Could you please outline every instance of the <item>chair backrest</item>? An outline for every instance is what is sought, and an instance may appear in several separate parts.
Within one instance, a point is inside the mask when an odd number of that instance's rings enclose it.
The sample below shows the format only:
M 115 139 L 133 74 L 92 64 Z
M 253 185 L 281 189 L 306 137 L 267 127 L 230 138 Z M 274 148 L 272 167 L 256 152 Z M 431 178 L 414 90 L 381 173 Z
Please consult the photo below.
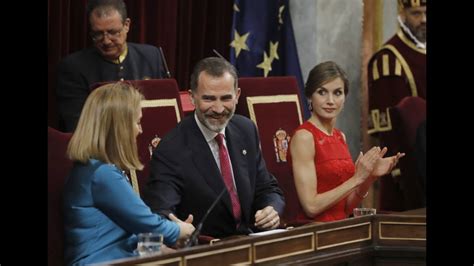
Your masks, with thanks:
M 131 173 L 132 184 L 136 192 L 140 195 L 140 188 L 144 188 L 149 175 L 149 162 L 153 151 L 163 136 L 176 126 L 179 121 L 183 118 L 183 110 L 179 91 L 177 83 L 175 79 L 151 79 L 147 80 L 131 80 L 127 81 L 139 90 L 144 95 L 145 99 L 142 103 L 142 118 L 141 122 L 143 133 L 138 136 L 137 141 L 139 157 L 144 166 L 144 170 Z M 101 85 L 111 82 L 102 82 L 91 85 L 91 91 Z
M 71 133 L 63 133 L 52 128 L 48 127 L 48 265 L 51 266 L 64 264 L 63 253 L 63 242 L 64 232 L 62 207 L 63 191 L 64 182 L 67 175 L 72 167 L 72 162 L 66 156 L 66 152 L 67 146 L 72 135 Z
M 426 118 L 426 101 L 419 97 L 409 96 L 403 98 L 395 107 L 390 108 L 390 117 L 395 120 L 393 124 L 399 125 L 401 135 L 400 139 L 402 143 L 401 149 L 407 151 L 414 149 L 415 144 L 416 140 L 416 136 L 417 130 L 419 126 Z
M 262 152 L 268 169 L 277 179 L 281 188 L 284 192 L 286 204 L 285 210 L 282 220 L 283 224 L 294 221 L 297 211 L 300 207 L 296 191 L 291 167 L 287 159 L 287 154 L 292 133 L 303 121 L 303 110 L 300 104 L 299 91 L 296 79 L 292 76 L 286 77 L 269 77 L 265 78 L 261 77 L 239 78 L 238 83 L 241 90 L 241 95 L 236 109 L 236 113 L 249 117 L 257 125 L 260 139 Z
M 190 96 L 188 91 L 180 91 L 181 102 L 183 107 L 183 112 L 185 116 L 192 114 L 194 112 L 195 108 L 194 104 L 192 103 L 191 96 Z

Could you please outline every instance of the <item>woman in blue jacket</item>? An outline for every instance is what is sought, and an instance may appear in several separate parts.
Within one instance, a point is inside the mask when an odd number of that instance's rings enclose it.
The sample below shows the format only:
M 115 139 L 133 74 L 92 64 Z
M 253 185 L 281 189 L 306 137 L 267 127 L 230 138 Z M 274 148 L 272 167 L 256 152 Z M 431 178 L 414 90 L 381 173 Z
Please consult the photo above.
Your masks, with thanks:
M 191 214 L 185 222 L 171 215 L 171 221 L 151 212 L 149 208 L 133 190 L 125 173 L 131 170 L 139 170 L 143 167 L 138 158 L 136 138 L 142 131 L 140 121 L 142 115 L 140 103 L 143 98 L 142 94 L 132 86 L 122 82 L 102 86 L 94 90 L 86 101 L 76 129 L 69 144 L 67 154 L 75 163 L 66 181 L 64 192 L 65 257 L 67 265 L 79 265 L 102 262 L 125 257 L 134 256 L 137 243 L 137 234 L 144 232 L 159 232 L 163 234 L 165 245 L 174 245 L 178 239 L 188 238 L 194 230 Z

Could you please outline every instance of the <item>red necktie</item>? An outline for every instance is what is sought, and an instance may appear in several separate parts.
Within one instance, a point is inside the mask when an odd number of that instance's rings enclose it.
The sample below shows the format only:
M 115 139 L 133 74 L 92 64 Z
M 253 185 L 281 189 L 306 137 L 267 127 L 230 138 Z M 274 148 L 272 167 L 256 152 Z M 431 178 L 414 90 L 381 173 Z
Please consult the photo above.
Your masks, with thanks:
M 237 193 L 234 185 L 231 171 L 231 167 L 230 163 L 227 149 L 224 144 L 224 134 L 218 134 L 215 138 L 218 144 L 219 148 L 219 152 L 220 168 L 223 179 L 229 193 L 231 199 L 232 205 L 233 215 L 238 225 L 241 217 L 241 209 Z

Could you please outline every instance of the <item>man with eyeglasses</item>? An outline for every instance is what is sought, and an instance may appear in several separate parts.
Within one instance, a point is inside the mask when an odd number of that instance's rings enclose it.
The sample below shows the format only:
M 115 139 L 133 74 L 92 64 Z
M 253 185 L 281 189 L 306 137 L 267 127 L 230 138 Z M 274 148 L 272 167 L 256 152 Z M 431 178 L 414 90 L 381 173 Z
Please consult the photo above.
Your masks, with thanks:
M 87 16 L 89 21 L 90 33 L 94 46 L 74 53 L 64 58 L 58 65 L 57 95 L 60 127 L 62 131 L 70 132 L 74 131 L 84 103 L 90 91 L 90 86 L 97 82 L 123 80 L 130 80 L 153 79 L 167 77 L 158 48 L 150 45 L 131 43 L 126 41 L 131 22 L 127 15 L 126 6 L 123 0 L 90 0 L 87 6 Z

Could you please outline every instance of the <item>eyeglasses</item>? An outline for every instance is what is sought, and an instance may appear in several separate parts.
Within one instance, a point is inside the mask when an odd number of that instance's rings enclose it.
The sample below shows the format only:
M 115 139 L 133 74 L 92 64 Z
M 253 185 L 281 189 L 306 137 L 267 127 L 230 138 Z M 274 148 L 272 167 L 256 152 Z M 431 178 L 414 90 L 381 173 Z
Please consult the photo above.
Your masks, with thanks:
M 91 37 L 93 41 L 97 42 L 98 41 L 102 41 L 104 38 L 106 34 L 110 40 L 116 40 L 119 38 L 120 34 L 123 30 L 123 28 L 119 30 L 110 30 L 102 32 L 103 31 L 99 31 L 93 32 L 95 31 L 90 32 L 90 37 Z

